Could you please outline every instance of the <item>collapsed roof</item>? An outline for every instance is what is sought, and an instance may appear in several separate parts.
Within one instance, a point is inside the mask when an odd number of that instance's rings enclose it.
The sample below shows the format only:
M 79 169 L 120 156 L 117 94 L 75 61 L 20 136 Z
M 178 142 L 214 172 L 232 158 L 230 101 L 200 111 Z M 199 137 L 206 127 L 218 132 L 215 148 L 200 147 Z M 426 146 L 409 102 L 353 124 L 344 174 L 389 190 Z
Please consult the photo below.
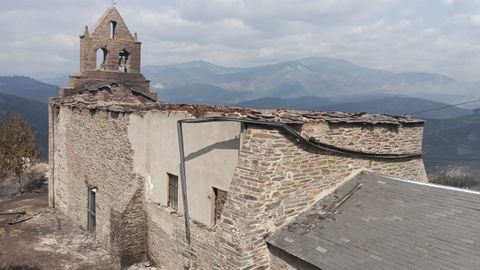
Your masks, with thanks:
M 196 117 L 209 116 L 221 116 L 249 120 L 260 120 L 290 124 L 301 124 L 309 122 L 348 123 L 356 124 L 360 123 L 377 125 L 375 124 L 398 125 L 396 126 L 421 124 L 424 122 L 409 115 L 399 116 L 394 116 L 383 114 L 353 113 L 337 112 L 305 111 L 290 110 L 286 109 L 266 110 L 257 110 L 219 105 L 168 104 L 158 102 L 139 91 L 125 85 L 120 82 L 115 81 L 107 84 L 104 83 L 80 90 L 75 95 L 59 99 L 54 99 L 55 102 L 72 107 L 82 107 L 90 109 L 95 109 L 129 113 L 150 110 L 160 110 L 187 111 Z

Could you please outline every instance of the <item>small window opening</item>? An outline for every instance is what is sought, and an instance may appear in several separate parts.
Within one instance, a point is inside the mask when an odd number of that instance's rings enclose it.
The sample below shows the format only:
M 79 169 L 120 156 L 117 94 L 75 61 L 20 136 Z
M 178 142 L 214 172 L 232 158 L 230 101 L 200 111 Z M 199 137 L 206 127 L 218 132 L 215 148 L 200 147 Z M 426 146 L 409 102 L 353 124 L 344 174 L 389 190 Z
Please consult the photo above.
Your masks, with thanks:
M 113 21 L 110 21 L 110 37 L 111 39 L 115 38 L 116 30 L 117 22 Z
M 171 174 L 167 174 L 168 176 L 168 182 L 169 186 L 168 191 L 168 206 L 176 210 L 178 210 L 178 176 Z
M 99 48 L 96 53 L 96 69 L 99 70 L 104 70 L 105 68 L 105 64 L 107 53 L 106 49 L 102 48 Z
M 127 73 L 127 66 L 128 62 L 129 54 L 126 50 L 121 50 L 119 54 L 119 72 L 123 73 Z
M 215 196 L 214 201 L 214 225 L 216 225 L 220 220 L 225 202 L 227 198 L 227 194 L 228 194 L 226 191 L 213 187 L 214 195 Z
M 95 233 L 96 227 L 96 188 L 88 188 L 87 190 L 88 194 L 88 198 L 87 217 L 87 228 L 90 233 Z

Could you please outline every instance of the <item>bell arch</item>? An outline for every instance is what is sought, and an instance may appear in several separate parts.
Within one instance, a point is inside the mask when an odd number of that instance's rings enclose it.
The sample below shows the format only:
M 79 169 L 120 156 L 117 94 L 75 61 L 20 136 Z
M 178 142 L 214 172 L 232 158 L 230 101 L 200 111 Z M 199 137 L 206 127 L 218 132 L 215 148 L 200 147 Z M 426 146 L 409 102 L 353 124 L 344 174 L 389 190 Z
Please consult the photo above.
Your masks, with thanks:
M 107 55 L 107 51 L 105 48 L 101 47 L 96 50 L 96 70 L 105 70 L 105 64 Z
M 130 53 L 124 49 L 119 52 L 119 60 L 118 71 L 122 73 L 128 73 L 129 69 L 129 59 Z

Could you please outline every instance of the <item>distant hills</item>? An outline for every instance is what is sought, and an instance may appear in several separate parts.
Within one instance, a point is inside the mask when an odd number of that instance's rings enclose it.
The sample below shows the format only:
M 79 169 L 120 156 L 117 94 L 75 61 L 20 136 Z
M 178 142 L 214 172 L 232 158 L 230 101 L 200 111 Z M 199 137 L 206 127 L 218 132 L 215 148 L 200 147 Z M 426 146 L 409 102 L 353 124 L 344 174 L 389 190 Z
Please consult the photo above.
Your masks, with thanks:
M 375 99 L 362 101 L 343 103 L 339 103 L 317 107 L 321 110 L 332 111 L 365 112 L 372 113 L 382 113 L 396 115 L 412 114 L 416 117 L 424 119 L 441 119 L 458 117 L 462 116 L 471 115 L 473 111 L 454 106 L 438 110 L 431 110 L 433 109 L 447 107 L 448 104 L 418 98 L 414 98 L 405 96 L 391 96 Z
M 209 84 L 228 99 L 221 103 L 238 103 L 246 99 L 255 99 L 271 96 L 283 98 L 290 98 L 304 96 L 315 96 L 319 97 L 336 96 L 393 95 L 400 94 L 413 97 L 447 103 L 461 102 L 480 96 L 476 83 L 461 82 L 440 74 L 420 72 L 401 72 L 397 73 L 388 71 L 363 67 L 344 60 L 324 57 L 309 57 L 297 60 L 282 62 L 274 64 L 248 68 L 235 68 L 218 66 L 204 61 L 196 61 L 180 64 L 156 66 L 151 65 L 143 67 L 143 72 L 152 82 L 152 90 L 157 91 L 160 97 L 165 96 L 164 101 L 180 100 L 182 104 L 192 102 L 185 93 L 190 92 L 199 92 L 194 87 L 201 84 L 205 89 Z M 184 90 L 176 96 L 171 92 L 167 97 L 161 93 L 178 87 Z M 233 92 L 240 92 L 240 96 L 228 96 Z
M 158 92 L 160 100 L 172 103 L 225 104 L 254 108 L 286 108 L 302 110 L 345 111 L 354 112 L 385 113 L 399 115 L 443 107 L 453 103 L 480 98 L 480 83 L 471 83 L 461 82 L 439 74 L 416 72 L 393 72 L 363 67 L 344 60 L 321 57 L 310 57 L 302 59 L 248 68 L 223 67 L 203 61 L 196 61 L 179 64 L 143 67 L 143 73 L 151 82 L 152 90 Z M 452 106 L 448 108 L 414 115 L 427 120 L 425 131 L 425 161 L 428 172 L 437 172 L 452 165 L 470 171 L 480 164 L 476 163 L 480 158 L 475 150 L 480 120 L 469 109 Z M 40 143 L 44 156 L 47 152 L 47 97 L 58 95 L 58 87 L 53 85 L 22 76 L 0 76 L 0 121 L 7 111 L 20 114 L 29 120 L 38 133 Z M 64 85 L 67 77 L 51 76 L 49 82 Z
M 37 133 L 37 141 L 43 156 L 45 159 L 47 157 L 48 149 L 48 105 L 47 107 L 48 98 L 58 96 L 58 86 L 49 84 L 23 76 L 0 76 L 0 121 L 4 119 L 7 112 L 20 115 L 28 120 Z
M 227 100 L 242 100 L 248 97 L 248 93 L 240 91 L 227 91 L 221 88 L 211 85 L 198 83 L 186 86 L 176 86 L 160 92 L 158 94 L 158 98 L 163 101 L 167 101 L 170 103 L 184 103 L 207 104 L 225 104 Z M 193 88 L 196 91 L 192 91 Z
M 46 157 L 48 150 L 48 109 L 47 104 L 36 101 L 31 100 L 12 95 L 0 94 L 0 121 L 3 120 L 7 113 L 13 113 L 11 114 L 21 115 L 28 120 L 32 127 L 37 133 L 37 141 L 43 156 Z
M 360 112 L 375 113 L 380 113 L 396 115 L 412 114 L 415 113 L 414 116 L 424 119 L 444 119 L 471 115 L 473 111 L 466 109 L 454 106 L 438 110 L 420 113 L 416 113 L 433 109 L 450 106 L 448 104 L 417 98 L 396 95 L 398 96 L 363 97 L 356 99 L 349 98 L 348 102 L 343 103 L 341 102 L 337 103 L 328 98 L 310 97 L 284 98 L 269 97 L 245 101 L 235 104 L 235 106 L 259 109 L 267 109 L 286 108 L 302 110 L 338 111 L 359 113 Z
M 233 105 L 235 106 L 256 109 L 280 109 L 285 108 L 299 110 L 313 110 L 318 109 L 323 106 L 328 105 L 333 103 L 330 99 L 318 97 L 308 96 L 304 96 L 302 97 L 290 98 L 268 97 L 251 100 L 244 101 Z
M 0 93 L 21 97 L 32 100 L 41 102 L 46 103 L 48 102 L 48 97 L 53 97 L 58 96 L 58 86 L 53 85 L 44 83 L 40 81 L 27 77 L 23 76 L 0 76 Z
M 424 153 L 424 162 L 429 174 L 437 174 L 441 172 L 465 173 L 466 174 L 480 175 L 480 114 L 451 119 L 435 120 L 429 120 L 425 122 L 424 141 L 423 147 Z

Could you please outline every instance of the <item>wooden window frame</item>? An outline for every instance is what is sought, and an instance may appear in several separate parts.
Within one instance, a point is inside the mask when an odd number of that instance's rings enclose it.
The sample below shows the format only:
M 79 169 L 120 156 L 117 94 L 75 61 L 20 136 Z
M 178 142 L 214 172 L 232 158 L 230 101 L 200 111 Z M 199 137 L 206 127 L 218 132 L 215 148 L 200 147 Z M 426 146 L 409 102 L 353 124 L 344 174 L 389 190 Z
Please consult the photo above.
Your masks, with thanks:
M 178 176 L 173 174 L 167 173 L 168 179 L 167 206 L 172 208 L 178 211 Z

